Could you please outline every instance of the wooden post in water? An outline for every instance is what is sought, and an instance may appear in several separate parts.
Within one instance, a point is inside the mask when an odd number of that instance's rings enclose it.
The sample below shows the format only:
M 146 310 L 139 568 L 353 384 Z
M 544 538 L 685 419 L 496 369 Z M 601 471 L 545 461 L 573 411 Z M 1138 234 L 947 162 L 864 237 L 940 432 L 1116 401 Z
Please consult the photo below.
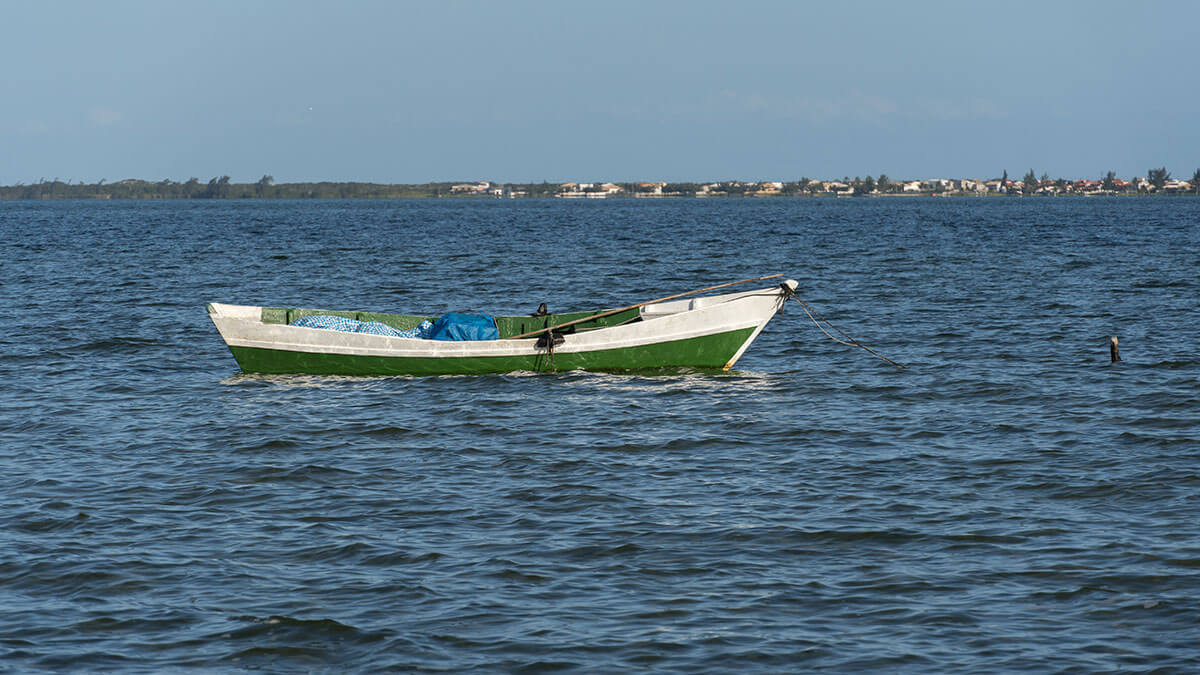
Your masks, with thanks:
M 1115 363 L 1121 360 L 1119 355 L 1118 340 L 1117 336 L 1111 336 L 1109 342 L 1111 363 Z

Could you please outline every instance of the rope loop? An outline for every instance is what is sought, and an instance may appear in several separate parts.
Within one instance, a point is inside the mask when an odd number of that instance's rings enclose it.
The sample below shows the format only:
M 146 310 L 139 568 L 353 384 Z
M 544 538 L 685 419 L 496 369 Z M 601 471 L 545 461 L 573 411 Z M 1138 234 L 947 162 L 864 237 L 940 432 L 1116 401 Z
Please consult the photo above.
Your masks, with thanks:
M 841 345 L 858 347 L 887 362 L 902 369 L 907 369 L 907 366 L 894 361 L 882 355 L 857 341 L 823 317 L 797 296 L 793 289 L 785 284 L 780 284 L 786 296 L 796 301 L 814 324 L 820 331 L 833 341 Z M 845 340 L 838 339 L 822 326 L 822 322 L 842 336 Z M 784 303 L 786 304 L 786 297 Z

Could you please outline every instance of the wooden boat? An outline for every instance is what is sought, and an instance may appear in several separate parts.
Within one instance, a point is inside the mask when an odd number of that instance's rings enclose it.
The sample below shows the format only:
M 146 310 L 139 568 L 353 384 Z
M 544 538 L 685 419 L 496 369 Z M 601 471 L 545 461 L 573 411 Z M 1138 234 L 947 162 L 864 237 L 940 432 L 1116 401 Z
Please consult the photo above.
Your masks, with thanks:
M 584 370 L 613 371 L 677 367 L 730 369 L 784 303 L 798 282 L 789 280 L 777 286 L 756 290 L 649 303 L 603 312 L 494 317 L 500 339 L 477 341 L 448 341 L 386 336 L 288 325 L 300 317 L 323 314 L 383 323 L 398 330 L 408 330 L 432 317 L 211 303 L 206 310 L 243 371 L 255 373 L 297 373 L 343 375 L 425 375 Z

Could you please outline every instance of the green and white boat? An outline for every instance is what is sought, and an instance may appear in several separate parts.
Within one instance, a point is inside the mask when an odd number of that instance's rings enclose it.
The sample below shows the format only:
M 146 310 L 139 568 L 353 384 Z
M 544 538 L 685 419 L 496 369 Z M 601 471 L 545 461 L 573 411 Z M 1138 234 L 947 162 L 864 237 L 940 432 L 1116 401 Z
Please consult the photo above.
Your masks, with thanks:
M 673 300 L 690 292 L 616 310 L 577 313 L 495 317 L 499 340 L 449 341 L 399 337 L 288 325 L 303 316 L 328 315 L 382 323 L 399 330 L 409 330 L 434 317 L 366 312 L 251 306 L 211 303 L 207 307 L 210 317 L 244 373 L 344 375 L 431 375 L 582 370 L 617 371 L 682 367 L 731 369 L 798 285 L 790 279 L 776 286 L 757 290 Z

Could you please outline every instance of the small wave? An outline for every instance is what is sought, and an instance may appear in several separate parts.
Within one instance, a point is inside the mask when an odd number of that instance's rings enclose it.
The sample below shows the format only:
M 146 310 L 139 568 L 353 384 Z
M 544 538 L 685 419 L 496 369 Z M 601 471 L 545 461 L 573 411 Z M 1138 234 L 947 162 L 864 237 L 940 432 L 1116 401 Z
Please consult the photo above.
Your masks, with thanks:
M 307 464 L 299 467 L 277 466 L 260 466 L 247 469 L 243 471 L 237 482 L 247 484 L 295 483 L 310 483 L 327 484 L 353 479 L 359 472 L 340 468 L 311 464 Z M 292 447 L 286 443 L 270 447 Z
M 300 448 L 301 444 L 298 442 L 290 439 L 270 438 L 265 439 L 251 440 L 241 445 L 234 448 L 234 451 L 252 453 L 280 450 L 291 450 Z
M 15 516 L 9 516 L 8 526 L 17 531 L 34 534 L 60 533 L 64 531 L 76 530 L 88 523 L 89 516 L 81 511 L 73 515 L 58 517 L 48 515 L 39 511 L 25 514 L 19 514 Z
M 399 551 L 362 556 L 361 564 L 371 567 L 389 567 L 419 565 L 436 562 L 445 558 L 443 554 L 436 552 L 428 552 L 417 554 Z
M 131 351 L 140 351 L 152 348 L 162 348 L 166 346 L 161 340 L 134 336 L 115 336 L 78 344 L 64 348 L 65 352 L 71 355 L 88 354 L 98 355 L 114 353 L 127 353 Z
M 286 616 L 273 615 L 266 618 L 261 618 L 250 615 L 234 616 L 232 620 L 246 624 L 241 627 L 231 631 L 224 632 L 217 637 L 224 639 L 238 640 L 265 637 L 289 637 L 289 636 L 344 639 L 349 638 L 365 638 L 376 640 L 385 638 L 386 634 L 380 632 L 364 631 L 330 618 L 312 619 L 303 619 Z
M 1186 279 L 1172 279 L 1168 280 L 1158 279 L 1149 279 L 1136 282 L 1132 284 L 1133 288 L 1144 289 L 1159 289 L 1182 288 L 1189 288 L 1194 285 L 1195 281 Z
M 1155 368 L 1159 368 L 1167 370 L 1177 370 L 1194 369 L 1200 366 L 1200 361 L 1193 359 L 1182 360 L 1178 359 L 1168 359 L 1146 364 L 1147 367 Z

